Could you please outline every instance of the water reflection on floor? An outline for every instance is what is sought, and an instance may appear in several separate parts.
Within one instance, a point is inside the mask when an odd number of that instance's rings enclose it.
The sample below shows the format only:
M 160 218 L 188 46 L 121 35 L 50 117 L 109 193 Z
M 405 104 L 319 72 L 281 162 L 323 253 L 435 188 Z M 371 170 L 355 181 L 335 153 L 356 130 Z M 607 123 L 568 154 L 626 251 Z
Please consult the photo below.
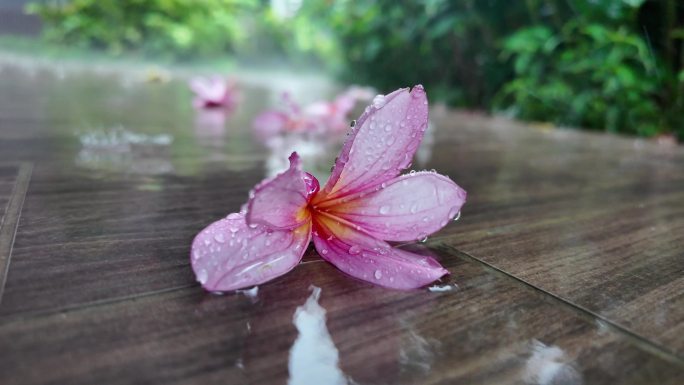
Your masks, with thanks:
M 60 67 L 50 69 L 40 66 L 20 67 L 0 62 L 3 75 L 0 79 L 0 87 L 8 91 L 0 94 L 0 115 L 7 121 L 17 120 L 15 125 L 3 128 L 18 137 L 32 138 L 49 136 L 58 138 L 63 147 L 55 150 L 61 161 L 68 161 L 74 145 L 78 147 L 71 160 L 80 168 L 94 172 L 151 175 L 195 175 L 207 166 L 233 171 L 252 169 L 249 160 L 267 159 L 263 166 L 264 176 L 272 176 L 286 168 L 290 152 L 298 151 L 305 167 L 323 183 L 344 139 L 344 132 L 324 133 L 289 133 L 265 137 L 255 134 L 252 127 L 253 120 L 259 113 L 280 103 L 283 92 L 288 92 L 295 99 L 308 102 L 321 99 L 330 99 L 339 89 L 330 80 L 326 83 L 316 79 L 289 77 L 284 81 L 277 75 L 268 83 L 269 76 L 256 76 L 250 74 L 238 79 L 241 100 L 235 110 L 213 109 L 196 109 L 191 106 L 192 97 L 187 85 L 187 74 L 162 73 L 151 76 L 149 72 L 119 71 L 96 69 L 66 70 Z M 417 168 L 430 161 L 433 133 L 430 128 L 417 154 Z M 48 126 L 19 120 L 28 115 L 39 121 L 50 121 Z M 351 116 L 357 117 L 365 106 L 358 104 Z
M 283 92 L 288 92 L 300 100 L 307 101 L 331 97 L 338 88 L 331 81 L 266 73 L 259 76 L 249 73 L 239 78 L 240 104 L 232 111 L 217 109 L 194 109 L 191 104 L 192 96 L 187 84 L 188 74 L 166 72 L 152 78 L 147 72 L 92 68 L 65 69 L 61 68 L 0 62 L 1 73 L 0 116 L 13 124 L 3 128 L 3 134 L 20 138 L 57 137 L 63 148 L 56 149 L 61 161 L 72 161 L 81 168 L 95 172 L 112 172 L 157 175 L 172 173 L 194 175 L 202 171 L 202 164 L 238 172 L 247 168 L 244 160 L 262 158 L 265 153 L 268 160 L 263 166 L 265 175 L 274 175 L 286 162 L 290 152 L 296 149 L 300 151 L 306 167 L 315 170 L 329 168 L 342 139 L 339 135 L 333 137 L 323 136 L 282 135 L 275 138 L 260 138 L 253 134 L 252 121 L 258 113 L 278 103 Z M 26 116 L 31 116 L 34 122 L 26 121 Z M 43 126 L 35 122 L 51 122 Z M 74 146 L 79 150 L 72 154 Z

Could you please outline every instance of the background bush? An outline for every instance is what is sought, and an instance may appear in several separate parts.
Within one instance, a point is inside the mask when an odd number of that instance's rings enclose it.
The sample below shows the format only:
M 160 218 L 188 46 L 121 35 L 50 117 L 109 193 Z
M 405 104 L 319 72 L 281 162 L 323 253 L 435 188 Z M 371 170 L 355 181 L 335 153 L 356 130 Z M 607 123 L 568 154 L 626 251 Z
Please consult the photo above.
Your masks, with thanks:
M 400 1 L 304 0 L 301 7 L 290 7 L 290 12 L 275 12 L 268 0 L 74 0 L 59 4 L 45 2 L 33 7 L 47 22 L 46 36 L 56 41 L 106 48 L 117 52 L 134 51 L 161 53 L 183 58 L 229 53 L 252 57 L 260 53 L 280 54 L 291 60 L 324 63 L 346 81 L 373 85 L 383 91 L 419 82 L 429 88 L 431 97 L 458 106 L 506 113 L 519 118 L 553 122 L 557 124 L 650 136 L 672 132 L 684 140 L 684 3 L 678 0 L 410 0 Z M 281 5 L 298 3 L 285 1 Z
M 185 58 L 194 55 L 208 56 L 236 52 L 247 42 L 253 12 L 257 10 L 258 0 L 60 0 L 35 2 L 29 6 L 28 11 L 39 15 L 46 24 L 45 37 L 50 41 L 64 44 L 105 49 L 113 53 L 133 52 L 179 58 Z

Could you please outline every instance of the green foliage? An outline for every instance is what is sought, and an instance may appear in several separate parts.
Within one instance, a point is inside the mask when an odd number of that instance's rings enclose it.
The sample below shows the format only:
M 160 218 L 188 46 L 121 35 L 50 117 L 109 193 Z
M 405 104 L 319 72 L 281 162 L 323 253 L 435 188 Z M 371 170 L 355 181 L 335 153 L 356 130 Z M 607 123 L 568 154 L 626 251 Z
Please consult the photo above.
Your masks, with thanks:
M 257 8 L 257 0 L 71 0 L 69 1 L 50 1 L 30 4 L 28 11 L 39 14 L 46 24 L 46 37 L 51 41 L 84 47 L 104 48 L 114 53 L 120 53 L 126 51 L 139 51 L 148 54 L 183 57 L 197 54 L 209 56 L 239 50 L 248 40 L 249 13 Z
M 515 28 L 525 13 L 525 8 L 507 6 L 508 0 L 494 0 L 484 1 L 468 0 L 455 2 L 447 0 L 409 1 L 378 0 L 371 2 L 344 1 L 334 2 L 319 1 L 321 8 L 310 12 L 325 20 L 326 27 L 334 32 L 342 51 L 345 68 L 343 75 L 346 80 L 358 83 L 369 83 L 381 89 L 390 89 L 411 84 L 423 83 L 429 89 L 433 97 L 455 104 L 469 106 L 481 106 L 489 103 L 499 85 L 510 76 L 511 70 L 498 64 L 496 43 L 504 31 Z M 508 7 L 511 12 L 501 12 Z
M 357 2 L 356 1 L 311 1 L 302 18 L 324 20 L 321 26 L 335 33 L 345 65 L 342 75 L 348 81 L 371 84 L 381 89 L 391 89 L 409 84 L 423 83 L 430 91 L 431 97 L 454 105 L 507 111 L 520 118 L 555 122 L 561 124 L 650 136 L 661 133 L 676 132 L 684 138 L 684 88 L 680 70 L 684 72 L 684 12 L 677 10 L 677 0 L 530 0 L 514 2 L 503 0 L 426 0 Z
M 658 75 L 655 62 L 644 41 L 624 28 L 612 29 L 599 24 L 585 24 L 579 21 L 567 22 L 558 34 L 546 27 L 538 26 L 522 29 L 503 41 L 503 57 L 511 60 L 516 76 L 502 88 L 495 102 L 495 106 L 508 108 L 521 118 L 536 120 L 553 120 L 556 124 L 600 128 L 615 132 L 620 131 L 650 136 L 656 134 L 664 124 L 655 97 L 663 81 Z

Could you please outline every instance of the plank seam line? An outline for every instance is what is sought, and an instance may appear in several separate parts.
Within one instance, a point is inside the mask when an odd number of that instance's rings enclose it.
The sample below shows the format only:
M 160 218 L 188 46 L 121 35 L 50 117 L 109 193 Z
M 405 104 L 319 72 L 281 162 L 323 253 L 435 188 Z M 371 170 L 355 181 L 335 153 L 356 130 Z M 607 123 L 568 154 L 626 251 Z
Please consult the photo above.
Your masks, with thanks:
M 19 164 L 16 180 L 10 199 L 7 205 L 3 223 L 0 224 L 0 305 L 1 305 L 10 264 L 12 251 L 18 225 L 33 170 L 33 163 L 23 162 Z
M 450 245 L 442 244 L 441 246 L 451 249 L 464 256 L 466 260 L 478 264 L 491 271 L 499 275 L 502 275 L 515 281 L 522 286 L 546 297 L 563 306 L 569 307 L 576 313 L 586 318 L 598 320 L 604 324 L 616 334 L 625 336 L 633 342 L 638 347 L 667 361 L 684 368 L 684 358 L 667 348 L 638 334 L 619 324 L 589 309 L 575 303 L 569 301 L 553 293 L 549 292 L 495 266 L 470 254 L 457 249 Z

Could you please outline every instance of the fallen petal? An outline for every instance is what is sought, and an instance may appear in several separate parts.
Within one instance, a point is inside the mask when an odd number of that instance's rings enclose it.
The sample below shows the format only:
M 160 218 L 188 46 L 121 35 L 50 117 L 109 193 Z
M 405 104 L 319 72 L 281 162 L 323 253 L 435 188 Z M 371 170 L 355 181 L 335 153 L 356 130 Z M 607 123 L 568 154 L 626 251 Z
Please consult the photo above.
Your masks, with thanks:
M 193 241 L 191 251 L 191 264 L 197 279 L 207 291 L 228 291 L 258 285 L 285 274 L 298 264 L 310 241 L 311 227 L 310 221 L 291 231 L 270 230 L 263 226 L 252 228 L 247 225 L 244 212 L 231 214 L 225 218 L 213 223 L 200 232 Z
M 309 196 L 318 191 L 318 181 L 309 174 L 301 170 L 301 161 L 296 152 L 289 157 L 290 165 L 289 169 L 273 178 L 263 182 L 255 188 L 254 193 L 248 203 L 247 220 L 248 224 L 260 224 L 265 225 L 272 229 L 293 229 L 310 220 L 310 213 L 307 207 Z
M 329 213 L 359 225 L 372 236 L 389 241 L 403 241 L 420 240 L 441 229 L 458 214 L 466 198 L 466 192 L 447 177 L 433 172 L 419 172 L 398 177 L 382 185 L 379 190 L 375 190 L 343 203 L 325 202 L 318 207 L 325 208 L 327 204 L 331 204 Z
M 345 143 L 335 164 L 331 177 L 322 191 L 320 200 L 331 199 L 379 185 L 392 179 L 410 164 L 428 123 L 428 111 L 427 98 L 422 86 L 415 86 L 412 90 L 400 89 L 375 101 L 358 120 L 356 126 Z
M 265 139 L 284 131 L 289 118 L 285 113 L 278 111 L 266 111 L 256 117 L 253 123 L 253 127 L 260 138 Z
M 385 242 L 374 238 L 343 223 L 339 223 L 328 217 L 317 216 L 314 221 L 315 233 L 313 239 L 315 247 L 320 255 L 339 269 L 352 276 L 380 286 L 396 289 L 415 289 L 426 285 L 449 273 L 435 259 L 391 247 Z

